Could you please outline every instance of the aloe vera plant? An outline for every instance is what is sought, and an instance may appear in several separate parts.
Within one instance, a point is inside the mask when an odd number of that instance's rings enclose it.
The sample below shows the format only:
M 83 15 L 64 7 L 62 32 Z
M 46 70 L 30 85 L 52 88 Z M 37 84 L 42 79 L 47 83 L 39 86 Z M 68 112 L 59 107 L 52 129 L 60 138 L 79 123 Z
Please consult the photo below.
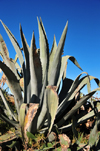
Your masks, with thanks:
M 13 45 L 16 52 L 15 59 L 11 59 L 6 45 L 1 35 L 0 36 L 0 53 L 3 60 L 0 61 L 0 67 L 4 73 L 7 79 L 7 84 L 14 96 L 15 106 L 18 113 L 14 113 L 3 94 L 0 88 L 0 94 L 4 103 L 6 108 L 7 114 L 0 114 L 0 118 L 15 127 L 15 132 L 6 135 L 0 136 L 0 143 L 13 140 L 14 139 L 20 137 L 24 144 L 27 139 L 27 131 L 33 133 L 47 133 L 49 137 L 50 131 L 55 131 L 57 127 L 57 129 L 66 131 L 70 128 L 72 124 L 68 125 L 67 120 L 71 118 L 82 105 L 86 103 L 86 102 L 99 88 L 89 92 L 89 93 L 79 100 L 76 100 L 76 96 L 85 85 L 87 85 L 89 90 L 89 83 L 93 78 L 100 87 L 100 83 L 98 79 L 94 77 L 87 74 L 87 72 L 85 76 L 81 77 L 84 73 L 84 72 L 77 76 L 77 77 L 74 81 L 70 79 L 66 78 L 66 74 L 67 64 L 68 60 L 72 61 L 80 70 L 82 70 L 76 59 L 72 56 L 62 56 L 65 41 L 67 32 L 68 24 L 68 20 L 64 29 L 59 42 L 58 47 L 57 45 L 55 35 L 54 38 L 52 48 L 49 53 L 49 48 L 48 41 L 45 30 L 42 20 L 36 19 L 38 20 L 39 36 L 40 47 L 38 50 L 36 46 L 34 32 L 33 33 L 31 43 L 29 47 L 23 32 L 20 24 L 20 32 L 22 44 L 22 49 L 19 45 L 17 41 L 14 36 L 5 24 L 0 20 L 5 30 Z M 89 117 L 94 116 L 94 112 L 93 115 L 86 115 L 83 121 L 82 117 L 77 117 L 76 126 L 89 118 Z M 22 51 L 25 53 L 23 58 Z M 20 66 L 17 61 L 19 58 Z M 60 85 L 62 80 L 62 88 Z

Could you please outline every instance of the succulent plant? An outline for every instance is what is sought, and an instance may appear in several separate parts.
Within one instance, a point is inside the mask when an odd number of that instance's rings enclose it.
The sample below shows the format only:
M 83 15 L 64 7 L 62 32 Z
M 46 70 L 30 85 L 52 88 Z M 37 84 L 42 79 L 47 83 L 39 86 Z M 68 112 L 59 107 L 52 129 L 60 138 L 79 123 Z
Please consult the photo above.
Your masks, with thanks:
M 77 115 L 73 123 L 68 124 L 69 117 L 73 119 L 73 116 L 82 105 L 86 103 L 89 98 L 98 90 L 100 90 L 100 88 L 94 89 L 96 90 L 91 91 L 86 95 L 81 98 L 76 97 L 79 93 L 82 88 L 86 85 L 88 86 L 88 91 L 90 88 L 90 82 L 93 78 L 100 87 L 100 83 L 98 79 L 83 72 L 79 75 L 77 77 L 74 81 L 70 79 L 66 78 L 66 74 L 67 64 L 68 60 L 72 61 L 78 68 L 82 70 L 77 61 L 73 56 L 62 56 L 68 25 L 68 20 L 64 29 L 57 47 L 55 35 L 54 38 L 52 48 L 49 53 L 49 47 L 47 38 L 43 23 L 41 19 L 37 19 L 38 21 L 39 35 L 40 48 L 38 50 L 36 46 L 34 32 L 33 33 L 30 48 L 27 42 L 23 33 L 21 25 L 20 26 L 20 32 L 22 44 L 22 49 L 19 45 L 17 41 L 14 36 L 5 24 L 0 20 L 12 43 L 16 52 L 15 59 L 11 59 L 6 45 L 1 35 L 0 36 L 0 53 L 3 60 L 0 61 L 0 67 L 4 73 L 7 79 L 7 84 L 11 91 L 14 96 L 15 106 L 18 113 L 14 113 L 3 94 L 0 88 L 0 94 L 5 105 L 6 109 L 5 114 L 0 113 L 0 118 L 15 127 L 15 131 L 10 134 L 6 134 L 0 137 L 0 143 L 10 141 L 16 138 L 20 137 L 24 145 L 27 138 L 27 131 L 34 134 L 38 132 L 39 133 L 46 133 L 48 137 L 52 131 L 56 131 L 56 129 L 60 130 L 64 132 L 69 130 L 72 126 L 72 125 L 76 126 L 85 121 L 89 118 L 95 115 L 94 112 L 89 113 L 84 115 Z M 17 61 L 17 60 L 19 60 L 20 66 Z M 86 74 L 85 77 L 81 75 Z M 23 55 L 22 50 L 24 53 L 24 58 Z M 60 86 L 62 82 L 62 87 Z M 15 144 L 16 147 L 16 141 Z

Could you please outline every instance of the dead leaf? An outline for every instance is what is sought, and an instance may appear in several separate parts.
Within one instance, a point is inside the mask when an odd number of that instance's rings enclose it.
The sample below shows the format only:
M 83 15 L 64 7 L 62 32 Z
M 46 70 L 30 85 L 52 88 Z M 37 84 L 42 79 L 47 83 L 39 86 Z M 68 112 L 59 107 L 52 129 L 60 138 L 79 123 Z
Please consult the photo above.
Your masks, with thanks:
M 34 103 L 30 103 L 29 106 L 29 108 L 26 116 L 25 119 L 24 127 L 25 137 L 27 137 L 26 134 L 27 129 L 30 125 L 33 119 L 34 118 L 38 108 L 39 104 Z

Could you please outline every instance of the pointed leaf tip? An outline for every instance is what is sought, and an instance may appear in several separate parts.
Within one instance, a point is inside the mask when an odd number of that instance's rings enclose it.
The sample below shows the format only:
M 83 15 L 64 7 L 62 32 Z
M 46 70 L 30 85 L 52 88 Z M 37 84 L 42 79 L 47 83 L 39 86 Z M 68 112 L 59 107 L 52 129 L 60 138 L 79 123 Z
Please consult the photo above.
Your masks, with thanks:
M 37 16 L 37 20 L 39 23 L 39 18 Z
M 3 24 L 2 20 L 0 19 L 1 24 Z
M 20 32 L 22 29 L 22 27 L 20 23 Z

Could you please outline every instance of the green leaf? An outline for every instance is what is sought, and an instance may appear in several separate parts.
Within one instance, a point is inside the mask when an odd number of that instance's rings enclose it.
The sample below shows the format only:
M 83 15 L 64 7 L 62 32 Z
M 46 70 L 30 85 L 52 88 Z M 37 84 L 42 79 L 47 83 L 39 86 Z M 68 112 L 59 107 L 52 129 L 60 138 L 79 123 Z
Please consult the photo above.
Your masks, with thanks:
M 22 69 L 17 62 L 13 59 L 10 60 L 15 64 L 15 66 L 17 71 L 21 74 L 22 74 Z M 16 58 L 15 57 L 15 59 L 16 59 Z
M 37 123 L 37 129 L 38 129 L 43 125 L 45 120 L 46 120 L 47 114 L 46 116 L 47 111 L 47 107 L 46 94 L 46 90 L 44 93 L 43 102 L 41 107 L 38 112 L 39 112 L 39 115 L 37 114 L 38 115 L 37 120 L 38 118 Z
M 11 58 L 9 58 L 9 53 L 6 45 L 1 35 L 0 36 L 0 44 L 1 54 L 3 55 L 1 55 L 5 64 L 11 69 L 18 79 L 19 79 L 19 75 L 17 73 L 16 68 L 14 63 L 13 63 Z
M 6 45 L 4 40 L 3 39 L 3 38 L 0 33 L 0 47 L 3 58 L 5 61 L 5 62 L 9 60 L 9 53 Z
M 55 36 L 54 35 L 54 39 L 51 51 L 49 57 L 49 65 L 48 78 L 48 82 L 50 78 L 50 74 L 52 69 L 52 65 L 54 58 L 57 48 L 57 45 Z
M 27 131 L 27 137 L 33 139 L 31 140 L 35 140 L 36 142 L 36 137 L 31 133 Z
M 44 147 L 43 150 L 47 150 L 52 149 L 54 148 L 54 144 L 52 143 L 47 143 L 47 147 Z
M 62 87 L 61 91 L 59 95 L 59 104 L 65 99 L 71 86 L 73 82 L 73 80 L 72 79 L 64 78 L 63 82 L 62 83 Z
M 17 41 L 14 36 L 5 24 L 0 20 L 3 26 L 9 37 L 11 41 L 13 46 L 14 46 L 14 48 L 19 58 L 19 60 L 22 67 L 23 65 L 24 59 L 23 58 L 20 47 Z
M 52 147 L 53 146 L 52 143 L 47 143 L 47 144 L 48 147 Z
M 79 118 L 80 115 L 76 115 L 78 116 L 76 117 L 78 120 L 75 126 L 77 127 L 78 126 L 83 123 L 84 123 L 89 119 L 95 116 L 93 109 L 92 111 Z M 68 131 L 72 128 L 72 123 L 67 125 L 66 125 L 59 128 L 59 130 L 60 130 L 64 133 Z M 100 109 L 100 105 L 99 108 L 97 109 Z
M 49 134 L 51 130 L 54 122 L 57 111 L 59 98 L 58 97 L 56 90 L 55 92 L 55 87 L 53 86 L 47 86 L 46 91 L 47 106 L 47 116 L 48 120 Z
M 19 109 L 19 108 L 21 104 L 23 101 L 22 94 L 21 93 L 21 89 L 19 83 L 19 82 L 16 77 L 14 73 L 8 68 L 10 67 L 7 67 L 4 63 L 0 61 L 0 67 L 6 76 L 8 81 L 11 92 L 14 94 L 15 100 L 15 104 L 18 114 L 19 112 L 18 113 Z
M 23 140 L 24 140 L 24 128 L 25 116 L 25 112 L 27 104 L 23 103 L 20 108 L 19 120 L 21 128 Z
M 82 133 L 79 137 L 77 141 L 78 146 L 81 142 L 84 136 L 84 133 Z
M 52 65 L 52 69 L 50 75 L 49 84 L 47 85 L 52 85 L 56 86 L 57 84 L 57 82 L 59 77 L 61 62 L 61 58 L 62 54 L 65 41 L 67 30 L 68 26 L 68 22 L 67 22 L 61 37 L 58 45 L 57 50 L 55 54 L 54 59 Z
M 47 110 L 47 106 L 46 97 L 46 93 L 45 89 L 46 85 L 46 80 L 45 83 L 43 83 L 42 91 L 41 96 L 41 100 L 40 98 L 41 104 L 40 102 L 39 107 L 35 116 L 31 124 L 31 129 L 32 127 L 31 131 L 32 133 L 36 133 L 36 131 L 40 129 L 43 125 L 46 119 L 47 115 L 46 116 Z
M 20 150 L 20 142 L 18 141 L 12 141 L 10 145 L 5 145 L 8 146 L 8 147 L 13 149 L 14 148 L 18 148 L 16 149 Z
M 19 137 L 20 134 L 18 130 L 17 130 L 14 132 L 5 134 L 1 136 L 0 137 L 0 144 L 6 142 L 7 142 L 14 139 Z
M 24 50 L 26 64 L 26 68 L 29 68 L 29 47 L 27 41 L 26 41 L 24 33 L 23 33 L 21 25 L 20 26 L 20 33 L 23 47 L 23 52 Z
M 86 95 L 81 98 L 80 101 L 78 101 L 74 107 L 66 114 L 63 116 L 61 120 L 57 123 L 58 127 L 59 127 L 64 124 L 65 121 L 71 116 L 84 104 L 96 91 L 100 91 L 100 88 L 96 88 L 98 89 L 95 89 Z
M 92 76 L 86 75 L 88 76 L 85 76 L 80 79 L 80 76 L 85 73 L 88 74 L 86 72 L 82 72 L 81 74 L 77 76 L 77 77 L 71 86 L 68 92 L 67 91 L 67 90 L 64 90 L 62 89 L 60 96 L 61 95 L 61 97 L 58 98 L 62 99 L 59 101 L 61 102 L 58 108 L 57 113 L 56 121 L 57 120 L 59 120 L 57 118 L 60 117 L 62 112 L 61 112 L 63 109 L 63 112 L 67 110 L 68 107 L 71 103 L 75 96 L 87 83 L 90 78 L 90 80 L 94 79 L 99 86 L 99 82 L 100 83 L 98 79 Z M 63 95 L 63 91 L 64 91 L 64 94 L 66 95 L 62 96 L 62 95 Z M 66 88 L 65 86 L 64 88 Z M 63 97 L 63 101 L 62 100 Z M 66 94 L 65 92 L 66 91 Z
M 62 57 L 61 65 L 59 77 L 57 84 L 57 88 L 58 88 L 62 77 L 64 73 L 64 70 L 66 70 L 68 61 L 68 59 L 74 63 L 78 68 L 82 70 L 76 59 L 72 56 L 67 55 L 67 56 Z
M 29 103 L 31 98 L 31 80 L 30 82 L 31 79 L 30 78 L 31 74 L 30 76 L 30 71 L 29 56 L 29 47 L 26 40 L 22 30 L 21 24 L 20 26 L 20 32 L 23 48 L 25 57 L 26 65 L 25 63 L 25 68 L 23 68 L 24 76 L 24 103 Z
M 93 128 L 90 133 L 89 140 L 89 144 L 92 148 L 93 145 L 96 145 L 97 147 L 97 143 L 99 145 L 98 143 L 100 142 L 100 136 L 98 128 L 99 128 L 100 124 L 100 113 L 99 111 L 96 115 L 96 119 L 95 124 Z
M 51 61 L 49 62 L 52 62 L 54 58 L 57 48 L 56 38 L 54 34 L 54 38 L 51 50 L 50 55 L 50 59 Z
M 81 83 L 82 79 L 80 79 L 80 76 L 84 73 L 86 72 L 83 72 L 79 75 L 78 75 L 76 79 L 75 78 L 75 82 L 74 80 L 72 84 L 71 83 L 71 79 L 70 82 L 70 86 L 69 84 L 70 88 L 68 86 L 68 90 L 67 88 L 65 96 L 62 102 L 62 100 L 59 101 L 61 102 L 59 106 L 58 107 L 56 120 L 58 121 L 57 117 L 58 118 L 60 115 L 61 117 L 62 111 L 64 111 L 62 112 L 66 111 L 69 105 L 72 101 L 72 100 L 80 89 L 77 90 L 78 87 L 79 89 L 78 85 Z M 83 79 L 85 78 L 84 76 Z
M 18 55 L 16 54 L 15 56 L 14 63 L 16 63 L 18 59 Z
M 48 71 L 49 59 L 49 51 L 48 42 L 45 30 L 41 19 L 40 18 L 40 23 L 38 18 L 37 17 L 38 23 L 39 35 L 40 41 L 39 39 L 40 45 L 40 58 L 42 66 L 43 74 L 43 82 L 45 78 L 45 73 L 46 75 Z
M 1 87 L 0 89 L 0 95 L 3 101 L 3 103 L 4 103 L 9 115 L 8 115 L 11 120 L 12 118 L 12 117 L 17 121 L 16 115 L 15 114 L 10 106 L 3 93 Z
M 88 113 L 83 116 L 80 115 L 82 114 L 77 115 L 77 117 L 76 117 L 78 121 L 77 122 L 75 126 L 77 126 L 83 123 L 84 123 L 89 119 L 95 116 L 95 114 L 93 110 L 92 111 Z M 68 124 L 68 125 L 60 127 L 59 129 L 63 131 L 61 132 L 65 132 L 71 129 L 72 125 L 73 124 Z M 100 110 L 100 103 L 98 104 L 97 102 L 97 109 Z
M 98 138 L 98 131 L 97 126 L 97 122 L 96 120 L 95 125 L 91 132 L 90 131 L 89 141 L 89 145 L 92 147 L 94 145 Z
M 42 87 L 40 95 L 39 99 L 40 97 L 40 109 L 42 106 L 43 102 L 45 93 L 45 89 L 47 85 L 47 74 L 45 74 L 45 75 Z
M 42 84 L 42 69 L 41 64 L 38 53 L 36 47 L 34 34 L 33 32 L 32 40 L 31 40 L 30 55 L 30 67 L 31 81 L 31 103 L 39 103 L 39 98 L 41 90 Z
M 99 79 L 96 78 L 92 76 L 89 76 L 88 73 L 87 76 L 82 77 L 81 79 L 78 81 L 78 83 L 76 83 L 76 81 L 74 83 L 75 88 L 74 88 L 74 93 L 70 96 L 69 100 L 73 99 L 74 97 L 77 94 L 77 92 L 79 92 L 87 84 L 87 86 L 89 81 L 91 81 L 93 78 L 98 85 L 99 86 L 100 83 Z M 73 90 L 73 88 L 70 89 L 69 91 L 72 91 Z M 81 73 L 80 75 L 86 72 Z M 75 86 L 75 85 L 77 85 Z M 76 86 L 78 86 L 76 87 Z M 75 89 L 76 88 L 76 90 Z M 73 87 L 73 86 L 72 86 Z M 88 93 L 89 93 L 89 92 Z
M 19 126 L 18 122 L 8 119 L 6 116 L 1 113 L 0 114 L 0 118 L 4 121 L 10 124 L 15 127 L 19 130 L 20 130 L 20 126 Z

